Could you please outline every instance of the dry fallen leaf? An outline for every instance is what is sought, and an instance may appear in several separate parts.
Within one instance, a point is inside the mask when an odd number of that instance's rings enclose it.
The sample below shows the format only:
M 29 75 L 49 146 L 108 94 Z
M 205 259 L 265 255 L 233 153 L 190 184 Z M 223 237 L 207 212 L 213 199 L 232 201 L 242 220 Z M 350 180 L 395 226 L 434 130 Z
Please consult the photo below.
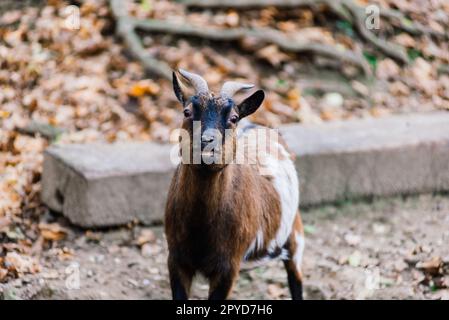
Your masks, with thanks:
M 411 70 L 412 74 L 412 75 L 415 79 L 420 81 L 424 79 L 427 80 L 432 78 L 432 76 L 435 72 L 436 71 L 430 63 L 424 59 L 420 57 L 415 60 Z
M 278 299 L 287 295 L 287 291 L 284 287 L 283 289 L 279 284 L 269 284 L 267 287 L 267 292 L 269 296 L 273 299 Z
M 426 278 L 426 277 L 423 273 L 423 272 L 416 270 L 412 270 L 412 276 L 415 282 L 418 283 L 418 284 L 423 282 Z
M 20 10 L 12 10 L 4 13 L 0 18 L 0 24 L 4 24 L 6 25 L 15 23 L 19 21 L 22 15 Z
M 4 260 L 4 266 L 8 268 L 8 270 L 21 274 L 32 273 L 30 274 L 38 273 L 41 268 L 38 262 L 35 258 L 28 256 L 22 255 L 15 252 L 8 252 Z
M 282 21 L 278 23 L 277 22 L 277 26 L 279 30 L 287 32 L 292 32 L 297 30 L 298 28 L 298 24 L 292 21 Z
M 85 237 L 90 241 L 99 242 L 102 238 L 102 234 L 98 232 L 94 232 L 90 230 L 87 230 L 85 233 Z
M 65 247 L 63 248 L 58 250 L 57 252 L 57 256 L 59 260 L 63 261 L 67 260 L 71 260 L 74 256 L 74 252 L 72 249 Z
M 413 48 L 416 47 L 416 43 L 415 39 L 408 34 L 406 33 L 401 33 L 394 38 L 394 42 L 405 47 Z
M 136 240 L 136 244 L 140 246 L 141 246 L 147 243 L 152 243 L 156 241 L 156 237 L 154 233 L 151 229 L 143 229 L 140 233 L 140 234 Z
M 141 97 L 145 95 L 146 94 L 153 95 L 157 95 L 160 91 L 160 87 L 158 84 L 151 80 L 141 80 L 131 86 L 128 92 L 129 95 L 133 97 Z
M 369 110 L 370 114 L 374 117 L 382 117 L 391 114 L 391 111 L 388 109 L 384 107 L 379 106 L 375 106 Z M 383 231 L 378 231 L 381 232 Z
M 6 232 L 9 227 L 9 226 L 11 223 L 11 221 L 9 217 L 0 217 L 0 232 Z
M 39 228 L 41 232 L 42 237 L 46 240 L 54 241 L 58 241 L 64 239 L 67 235 L 67 229 L 63 228 L 63 227 L 56 223 L 47 224 L 45 223 L 39 223 Z
M 314 112 L 311 107 L 307 100 L 303 97 L 301 97 L 299 110 L 297 110 L 296 114 L 299 121 L 306 124 L 318 124 L 322 123 L 322 119 L 319 116 L 319 115 Z
M 262 58 L 268 61 L 271 65 L 276 66 L 280 65 L 283 62 L 289 59 L 289 56 L 279 50 L 279 48 L 275 45 L 270 45 L 263 48 L 256 52 L 256 55 L 260 58 Z
M 273 102 L 275 103 L 267 104 L 266 105 L 268 110 L 275 114 L 280 115 L 282 115 L 288 117 L 293 117 L 294 113 L 293 109 L 292 109 L 288 106 L 280 102 Z
M 353 246 L 354 246 L 358 245 L 361 241 L 361 237 L 359 235 L 351 233 L 348 233 L 344 235 L 344 239 L 348 245 Z
M 389 88 L 390 93 L 394 95 L 395 96 L 406 96 L 410 94 L 410 89 L 403 83 L 399 81 L 396 81 L 392 83 Z
M 161 251 L 161 247 L 158 245 L 156 244 L 147 243 L 143 244 L 141 248 L 141 252 L 142 256 L 147 258 L 152 257 L 159 253 Z
M 353 80 L 351 83 L 352 88 L 358 93 L 364 96 L 369 96 L 370 92 L 370 89 L 364 84 L 358 81 Z
M 8 270 L 6 269 L 4 269 L 0 267 L 0 283 L 5 277 L 6 279 L 7 273 L 8 275 Z
M 320 112 L 320 116 L 322 120 L 327 121 L 337 120 L 339 118 L 338 113 L 331 109 L 326 109 L 328 110 L 323 110 Z
M 394 270 L 398 272 L 401 272 L 408 268 L 408 264 L 402 259 L 398 259 L 400 260 L 395 261 L 394 266 Z
M 6 119 L 7 118 L 12 114 L 8 111 L 2 110 L 0 110 L 0 118 Z
M 362 256 L 361 252 L 356 250 L 349 256 L 347 261 L 349 265 L 353 267 L 357 267 L 360 266 L 362 258 Z
M 384 80 L 388 80 L 397 78 L 400 74 L 400 69 L 397 63 L 391 59 L 387 58 L 379 62 L 377 67 L 376 72 L 377 77 Z
M 442 270 L 441 269 L 443 264 L 442 261 L 441 257 L 436 256 L 431 259 L 426 261 L 417 262 L 416 267 L 417 268 L 422 270 L 426 273 L 432 275 L 436 275 L 440 274 Z
M 227 26 L 234 27 L 238 26 L 239 22 L 239 16 L 237 12 L 235 11 L 231 11 L 229 12 L 228 12 L 225 19 L 226 23 Z

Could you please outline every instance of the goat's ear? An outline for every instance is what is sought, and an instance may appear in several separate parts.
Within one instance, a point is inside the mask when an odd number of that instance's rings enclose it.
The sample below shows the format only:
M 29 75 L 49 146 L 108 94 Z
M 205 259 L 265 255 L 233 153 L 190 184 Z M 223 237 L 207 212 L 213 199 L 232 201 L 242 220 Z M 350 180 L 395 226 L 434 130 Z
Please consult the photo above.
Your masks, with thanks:
M 262 90 L 258 90 L 238 105 L 239 118 L 241 119 L 253 113 L 259 108 L 265 97 L 264 91 Z
M 184 105 L 185 99 L 184 94 L 182 91 L 179 81 L 175 72 L 173 72 L 173 79 L 172 81 L 173 85 L 173 89 L 176 96 L 179 102 L 183 105 Z

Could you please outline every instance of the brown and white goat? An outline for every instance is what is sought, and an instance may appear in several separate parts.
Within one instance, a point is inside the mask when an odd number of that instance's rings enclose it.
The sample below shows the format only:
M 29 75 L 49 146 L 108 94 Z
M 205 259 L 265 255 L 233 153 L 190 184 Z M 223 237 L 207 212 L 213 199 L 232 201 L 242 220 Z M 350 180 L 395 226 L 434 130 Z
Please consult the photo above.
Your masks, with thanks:
M 193 278 L 196 273 L 202 273 L 210 282 L 209 299 L 227 299 L 243 263 L 280 257 L 283 261 L 287 272 L 290 291 L 293 299 L 302 299 L 301 261 L 304 245 L 303 227 L 298 209 L 299 199 L 299 186 L 297 174 L 290 154 L 278 134 L 269 134 L 272 148 L 255 156 L 253 162 L 239 163 L 224 161 L 205 162 L 211 153 L 205 149 L 218 137 L 209 133 L 211 128 L 226 138 L 214 148 L 215 156 L 222 160 L 235 158 L 237 143 L 245 139 L 258 126 L 239 124 L 240 120 L 256 111 L 264 100 L 264 91 L 258 90 L 238 105 L 231 97 L 238 91 L 252 88 L 254 86 L 233 82 L 225 82 L 218 97 L 211 93 L 205 80 L 201 76 L 179 69 L 181 76 L 193 86 L 197 93 L 189 97 L 183 92 L 175 72 L 173 75 L 173 85 L 176 96 L 183 106 L 184 118 L 182 127 L 189 135 L 179 138 L 182 152 L 186 150 L 191 154 L 195 153 L 194 122 L 201 123 L 199 151 L 202 156 L 200 163 L 192 163 L 191 155 L 184 157 L 176 170 L 169 190 L 165 218 L 165 230 L 169 248 L 168 265 L 173 299 L 187 299 Z

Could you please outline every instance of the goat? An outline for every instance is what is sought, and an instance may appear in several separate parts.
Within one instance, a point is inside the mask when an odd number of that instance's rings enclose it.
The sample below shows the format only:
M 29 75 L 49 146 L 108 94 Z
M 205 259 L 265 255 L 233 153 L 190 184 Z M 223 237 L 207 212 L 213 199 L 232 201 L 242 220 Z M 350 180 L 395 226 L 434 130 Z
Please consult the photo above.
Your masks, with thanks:
M 193 276 L 199 272 L 209 280 L 209 299 L 227 299 L 240 271 L 241 264 L 280 257 L 284 262 L 292 299 L 302 299 L 302 284 L 301 263 L 304 245 L 304 234 L 299 209 L 299 186 L 298 177 L 290 154 L 278 133 L 270 135 L 275 151 L 269 151 L 257 156 L 255 162 L 239 164 L 234 161 L 216 161 L 212 163 L 205 161 L 211 154 L 206 150 L 208 144 L 215 142 L 216 136 L 207 133 L 213 129 L 226 139 L 217 143 L 215 152 L 219 159 L 235 159 L 237 143 L 258 126 L 244 124 L 243 118 L 255 112 L 263 102 L 265 95 L 260 89 L 237 105 L 232 98 L 235 93 L 255 87 L 251 85 L 228 81 L 223 85 L 219 97 L 210 92 L 206 81 L 201 76 L 179 69 L 179 73 L 195 90 L 195 95 L 188 97 L 182 88 L 175 72 L 173 72 L 173 88 L 176 96 L 183 107 L 184 116 L 182 127 L 189 135 L 179 137 L 182 160 L 175 170 L 168 193 L 165 216 L 165 231 L 168 244 L 168 268 L 173 299 L 188 299 Z M 194 134 L 194 121 L 201 124 L 199 149 L 202 156 L 200 163 L 192 163 L 192 155 L 195 151 Z M 268 174 L 259 174 L 263 168 Z

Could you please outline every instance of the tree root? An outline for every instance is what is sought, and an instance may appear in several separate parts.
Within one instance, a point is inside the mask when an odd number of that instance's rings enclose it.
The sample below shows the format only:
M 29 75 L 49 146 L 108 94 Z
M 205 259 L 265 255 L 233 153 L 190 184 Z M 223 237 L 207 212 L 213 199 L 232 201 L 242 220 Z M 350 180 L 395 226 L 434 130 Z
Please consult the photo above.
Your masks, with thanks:
M 219 9 L 217 8 L 229 9 L 233 8 L 238 9 L 247 9 L 251 8 L 258 9 L 267 7 L 271 6 L 278 7 L 289 8 L 309 6 L 317 5 L 328 1 L 314 0 L 222 0 L 179 0 L 179 2 L 186 6 L 190 8 L 200 8 Z M 328 2 L 334 2 L 332 0 Z
M 185 36 L 192 36 L 214 41 L 235 41 L 242 40 L 246 38 L 257 39 L 259 43 L 275 44 L 281 49 L 288 52 L 299 53 L 311 53 L 346 62 L 353 64 L 361 68 L 365 73 L 369 74 L 370 70 L 363 56 L 350 50 L 341 49 L 321 43 L 297 41 L 276 30 L 269 28 L 255 28 L 251 29 L 243 28 L 219 29 L 215 28 L 204 28 L 186 24 L 176 24 L 161 20 L 144 20 L 132 19 L 133 23 L 137 29 L 149 32 L 154 32 Z
M 414 36 L 427 35 L 443 39 L 448 39 L 448 34 L 438 32 L 420 24 L 419 22 L 412 22 L 405 16 L 400 11 L 387 9 L 382 9 L 380 12 L 381 16 L 388 19 L 391 24 L 404 31 Z
M 142 45 L 136 30 L 148 32 L 170 34 L 181 36 L 191 36 L 214 41 L 234 41 L 243 40 L 247 38 L 256 39 L 260 43 L 274 44 L 284 51 L 296 53 L 310 53 L 349 63 L 361 68 L 366 75 L 371 74 L 370 68 L 362 54 L 316 42 L 302 42 L 287 36 L 281 32 L 268 28 L 256 28 L 252 29 L 242 28 L 221 29 L 215 28 L 204 28 L 186 24 L 180 24 L 172 23 L 162 20 L 149 19 L 145 20 L 137 19 L 127 16 L 121 0 L 110 0 L 112 10 L 113 14 L 117 21 L 117 32 L 123 39 L 128 48 L 138 60 L 142 62 L 146 70 L 159 76 L 169 79 L 171 78 L 171 69 L 167 64 L 154 58 L 147 53 Z
M 172 71 L 169 65 L 164 62 L 153 58 L 144 48 L 139 37 L 136 32 L 136 20 L 128 16 L 122 0 L 110 0 L 110 5 L 112 13 L 116 21 L 117 27 L 117 34 L 122 38 L 132 55 L 141 62 L 147 72 L 166 79 L 171 79 Z
M 239 9 L 260 8 L 271 6 L 288 8 L 297 7 L 314 7 L 318 5 L 325 5 L 335 14 L 341 18 L 353 24 L 359 33 L 365 40 L 381 50 L 386 55 L 402 63 L 408 63 L 409 61 L 405 48 L 396 44 L 389 42 L 378 37 L 367 28 L 365 24 L 366 17 L 365 8 L 357 4 L 352 0 L 180 0 L 184 5 L 190 8 L 235 8 Z M 447 35 L 436 32 L 416 22 L 411 22 L 399 11 L 388 9 L 381 9 L 380 14 L 392 22 L 391 23 L 404 31 L 414 35 L 421 35 L 426 34 L 437 37 L 443 38 L 447 38 Z
M 346 7 L 351 13 L 353 17 L 353 23 L 360 34 L 365 40 L 371 43 L 376 47 L 380 49 L 384 54 L 401 62 L 402 63 L 408 63 L 409 61 L 407 53 L 405 48 L 401 46 L 395 44 L 382 39 L 378 37 L 367 28 L 365 23 L 366 17 L 365 8 L 361 7 L 356 4 L 351 0 L 342 0 L 342 5 Z

